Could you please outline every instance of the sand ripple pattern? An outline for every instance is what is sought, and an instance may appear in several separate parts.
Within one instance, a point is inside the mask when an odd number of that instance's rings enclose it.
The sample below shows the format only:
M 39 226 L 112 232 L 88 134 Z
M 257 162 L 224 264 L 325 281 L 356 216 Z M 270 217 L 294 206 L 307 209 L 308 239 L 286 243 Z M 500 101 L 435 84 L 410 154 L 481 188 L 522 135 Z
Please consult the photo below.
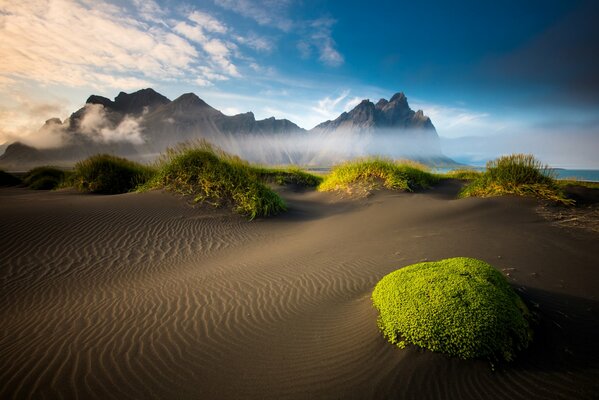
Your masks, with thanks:
M 568 294 L 578 282 L 560 281 L 558 266 L 567 258 L 575 268 L 596 254 L 584 255 L 560 238 L 563 256 L 543 255 L 558 237 L 543 237 L 544 243 L 531 251 L 535 232 L 548 229 L 539 225 L 530 206 L 506 202 L 453 201 L 424 195 L 380 196 L 361 204 L 332 203 L 329 197 L 311 194 L 290 196 L 291 213 L 284 218 L 251 222 L 220 212 L 194 209 L 171 195 L 158 192 L 107 197 L 16 191 L 1 194 L 0 265 L 0 393 L 2 398 L 78 398 L 82 399 L 175 398 L 180 399 L 299 398 L 591 398 L 597 387 L 596 345 L 585 337 L 599 326 L 594 303 Z M 512 267 L 513 282 L 534 305 L 544 326 L 540 344 L 513 367 L 493 372 L 487 362 L 466 362 L 416 350 L 399 351 L 381 338 L 369 297 L 373 286 L 384 274 L 410 262 L 465 254 L 482 258 L 502 267 Z M 584 275 L 576 293 L 588 299 L 593 289 Z M 571 243 L 591 244 L 593 238 L 585 235 Z M 529 260 L 508 255 L 525 249 Z M 546 351 L 557 343 L 569 348 Z M 487 239 L 509 236 L 500 244 Z M 533 270 L 527 270 L 531 260 L 539 260 Z M 558 283 L 557 294 L 545 288 Z

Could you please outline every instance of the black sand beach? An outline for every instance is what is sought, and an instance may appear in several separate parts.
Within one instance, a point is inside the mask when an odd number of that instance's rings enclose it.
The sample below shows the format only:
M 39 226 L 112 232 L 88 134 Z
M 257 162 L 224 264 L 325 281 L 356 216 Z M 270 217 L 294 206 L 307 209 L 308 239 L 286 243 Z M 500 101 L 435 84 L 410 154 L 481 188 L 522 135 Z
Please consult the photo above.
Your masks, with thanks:
M 511 197 L 454 199 L 460 185 L 450 180 L 430 190 L 414 194 L 382 191 L 364 200 L 341 199 L 337 195 L 307 191 L 282 191 L 290 210 L 285 215 L 250 222 L 225 210 L 189 206 L 184 199 L 162 192 L 105 196 L 84 195 L 69 191 L 39 192 L 17 188 L 0 188 L 0 397 L 8 399 L 100 398 L 221 399 L 428 399 L 592 399 L 599 393 L 599 245 L 596 231 L 558 226 L 536 213 L 536 200 Z M 458 256 L 477 257 L 502 270 L 536 316 L 534 345 L 511 364 L 492 367 L 487 361 L 464 361 L 412 348 L 401 350 L 388 343 L 378 330 L 370 296 L 376 282 L 388 272 L 412 263 Z

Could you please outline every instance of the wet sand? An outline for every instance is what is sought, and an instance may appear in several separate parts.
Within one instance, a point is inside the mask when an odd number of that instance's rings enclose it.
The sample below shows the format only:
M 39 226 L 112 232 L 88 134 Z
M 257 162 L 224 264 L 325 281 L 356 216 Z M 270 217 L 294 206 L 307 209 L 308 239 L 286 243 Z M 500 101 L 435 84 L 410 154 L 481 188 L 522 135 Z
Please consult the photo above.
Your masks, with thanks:
M 81 195 L 71 191 L 41 192 L 9 187 L 0 191 L 0 398 L 89 398 L 230 399 L 367 399 L 406 398 L 591 399 L 599 394 L 599 235 L 593 231 L 557 226 L 535 212 L 536 201 L 518 198 L 454 199 L 460 184 L 450 181 L 421 194 L 382 192 L 361 200 L 343 199 L 336 195 L 309 191 L 282 191 L 291 211 L 276 218 L 248 221 L 225 210 L 189 206 L 184 199 L 164 192 L 102 196 Z M 383 275 L 411 263 L 464 255 L 483 259 L 503 271 L 536 316 L 535 343 L 512 364 L 492 368 L 487 361 L 461 361 L 411 347 L 403 351 L 386 342 L 378 330 L 369 294 Z

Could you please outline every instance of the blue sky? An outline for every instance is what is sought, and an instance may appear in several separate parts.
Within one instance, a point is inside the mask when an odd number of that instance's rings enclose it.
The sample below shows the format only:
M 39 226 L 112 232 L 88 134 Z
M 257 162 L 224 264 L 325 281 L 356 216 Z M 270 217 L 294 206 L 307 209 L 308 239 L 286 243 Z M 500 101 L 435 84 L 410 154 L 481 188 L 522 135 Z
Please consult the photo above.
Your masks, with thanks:
M 432 119 L 449 155 L 478 164 L 503 152 L 522 151 L 537 153 L 544 161 L 558 166 L 599 168 L 599 50 L 599 5 L 596 1 L 546 0 L 486 2 L 476 1 L 376 1 L 211 0 L 188 2 L 61 0 L 26 2 L 5 0 L 0 7 L 0 143 L 28 136 L 49 117 L 65 118 L 93 93 L 113 98 L 120 92 L 152 87 L 172 99 L 191 91 L 228 115 L 252 110 L 258 118 L 287 118 L 308 129 L 353 107 L 362 98 L 388 98 L 397 91 L 405 92 L 413 109 L 421 108 Z M 535 143 L 544 142 L 537 150 Z

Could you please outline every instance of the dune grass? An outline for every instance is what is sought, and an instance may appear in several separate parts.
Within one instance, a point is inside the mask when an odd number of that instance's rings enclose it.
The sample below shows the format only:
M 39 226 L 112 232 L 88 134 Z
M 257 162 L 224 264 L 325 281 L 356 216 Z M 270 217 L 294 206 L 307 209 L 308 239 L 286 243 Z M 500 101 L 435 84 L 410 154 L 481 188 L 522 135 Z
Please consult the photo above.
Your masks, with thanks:
M 19 185 L 21 183 L 21 179 L 13 175 L 2 170 L 0 170 L 0 187 L 13 186 Z
M 297 167 L 270 168 L 261 166 L 263 167 L 253 167 L 254 172 L 260 180 L 266 183 L 275 183 L 279 185 L 287 185 L 291 184 L 303 187 L 308 187 L 315 188 L 323 181 L 322 177 L 305 171 Z
M 67 172 L 58 168 L 50 166 L 39 166 L 41 167 L 36 167 L 28 171 L 23 178 L 23 184 L 32 189 L 39 190 L 51 190 L 61 186 L 68 176 Z
M 404 160 L 395 161 L 390 159 L 374 157 L 375 158 L 364 158 L 350 161 L 333 167 L 330 174 L 326 176 L 317 189 L 321 191 L 337 191 L 360 195 L 367 195 L 380 188 L 395 190 L 413 191 L 420 188 L 427 188 L 438 180 L 436 176 L 430 173 L 426 166 L 412 161 Z
M 459 168 L 447 172 L 441 175 L 442 177 L 447 178 L 459 179 L 464 180 L 473 180 L 479 178 L 482 174 L 482 172 L 469 168 Z
M 580 180 L 572 179 L 559 179 L 561 180 L 557 180 L 557 184 L 561 187 L 563 188 L 569 186 L 579 186 L 591 189 L 599 189 L 599 182 L 584 181 Z
M 547 166 L 543 164 L 532 155 L 526 154 L 512 154 L 487 162 L 486 171 L 469 183 L 460 193 L 460 197 L 486 197 L 508 195 L 528 196 L 569 205 L 574 203 L 572 199 L 567 199 L 555 179 L 554 172 Z
M 526 348 L 532 339 L 532 333 L 528 320 L 530 315 L 525 305 L 500 272 L 485 262 L 476 259 L 460 257 L 433 262 L 425 262 L 405 267 L 388 274 L 379 281 L 372 294 L 372 302 L 379 312 L 378 324 L 386 339 L 402 348 L 409 344 L 464 359 L 483 358 L 491 360 L 512 360 L 518 351 Z
M 135 190 L 138 186 L 143 184 L 152 177 L 155 172 L 153 168 L 137 163 L 127 159 L 106 154 L 97 154 L 77 163 L 73 172 L 69 178 L 67 184 L 74 187 L 79 190 L 85 192 L 101 194 L 116 194 L 129 192 Z
M 145 185 L 144 189 L 162 188 L 185 195 L 192 196 L 195 202 L 207 203 L 216 206 L 231 206 L 234 211 L 252 219 L 259 216 L 267 216 L 274 215 L 286 209 L 284 201 L 273 191 L 261 182 L 255 169 L 240 158 L 227 153 L 205 141 L 200 141 L 167 150 L 158 163 L 156 175 Z

